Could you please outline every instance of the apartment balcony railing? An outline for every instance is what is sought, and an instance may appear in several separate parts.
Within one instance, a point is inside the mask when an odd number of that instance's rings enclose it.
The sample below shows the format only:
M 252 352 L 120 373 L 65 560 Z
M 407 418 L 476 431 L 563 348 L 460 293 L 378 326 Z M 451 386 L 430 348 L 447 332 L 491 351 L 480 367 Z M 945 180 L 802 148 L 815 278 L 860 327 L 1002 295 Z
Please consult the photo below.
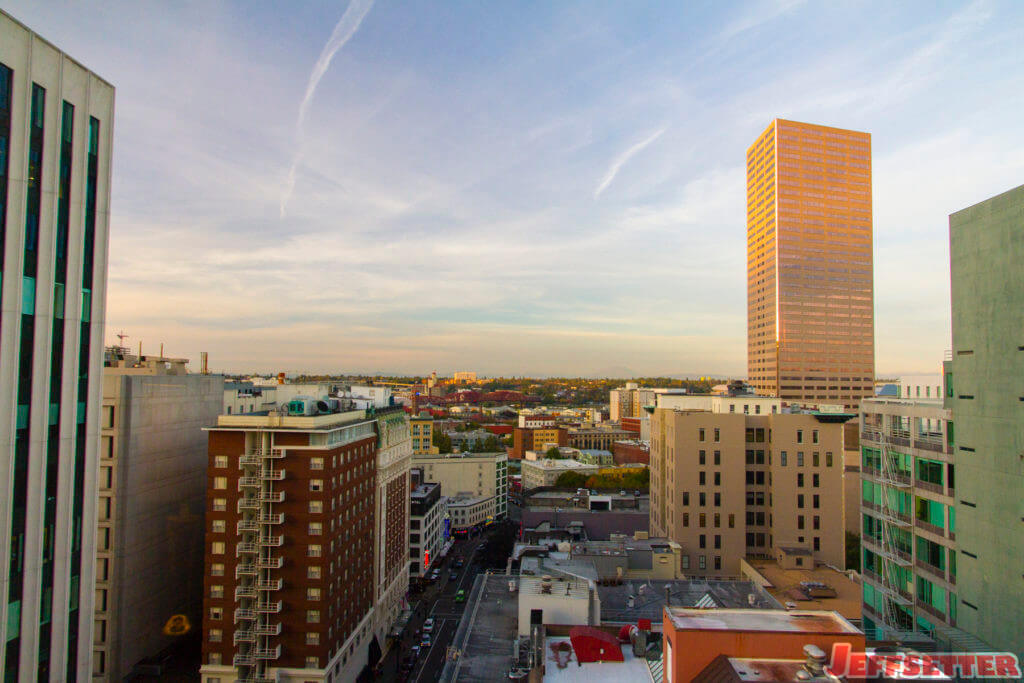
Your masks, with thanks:
M 258 523 L 263 525 L 270 524 L 282 524 L 284 521 L 284 513 L 276 513 L 274 514 L 260 514 L 257 519 Z
M 910 527 L 911 523 L 911 519 L 909 515 L 896 512 L 884 510 L 880 505 L 861 500 L 862 509 L 869 510 L 871 514 L 889 523 L 902 528 Z
M 880 442 L 882 437 L 880 431 L 866 429 L 861 431 L 860 439 L 864 441 Z
M 245 643 L 254 643 L 256 639 L 256 635 L 254 631 L 249 629 L 243 629 L 234 631 L 233 640 L 234 644 Z
M 937 618 L 945 622 L 947 618 L 946 614 L 941 610 L 936 608 L 928 603 L 919 601 L 916 605 L 916 607 Z
M 267 614 L 274 614 L 282 612 L 283 602 L 279 600 L 277 601 L 257 603 L 255 612 Z
M 264 648 L 255 650 L 254 654 L 257 659 L 267 660 L 271 660 L 279 658 L 281 654 L 281 646 L 279 645 L 272 648 Z
M 946 537 L 945 529 L 941 527 L 919 519 L 916 519 L 915 524 L 916 529 L 922 530 L 933 534 L 940 537 Z
M 268 557 L 264 558 L 259 558 L 256 564 L 261 569 L 279 569 L 283 566 L 284 560 L 282 557 Z
M 283 491 L 278 491 L 276 492 L 261 492 L 259 495 L 259 501 L 266 503 L 280 503 L 284 501 L 285 495 Z
M 870 479 L 875 480 L 884 485 L 897 488 L 908 488 L 911 484 L 911 479 L 909 474 L 899 473 L 899 472 L 891 474 L 871 467 L 863 467 L 861 470 L 862 474 L 866 476 Z
M 918 558 L 915 563 L 917 568 L 922 570 L 934 577 L 945 582 L 946 578 L 944 570 L 931 564 L 920 558 Z
M 241 491 L 247 488 L 258 489 L 262 484 L 261 479 L 257 477 L 240 477 L 238 481 L 238 490 Z
M 285 479 L 285 470 L 276 470 L 266 469 L 261 471 L 259 477 L 263 480 L 279 481 Z
M 929 440 L 920 438 L 913 441 L 913 447 L 920 449 L 941 453 L 945 451 L 945 445 L 940 441 Z
M 258 581 L 256 585 L 256 589 L 262 591 L 272 591 L 281 590 L 283 586 L 283 580 L 279 578 L 274 580 Z
M 892 432 L 888 435 L 888 440 L 891 444 L 907 447 L 911 446 L 910 432 L 901 430 L 900 431 Z
M 252 532 L 258 532 L 260 528 L 260 524 L 254 520 L 240 520 L 236 525 L 236 529 L 237 533 Z
M 240 513 L 246 510 L 258 510 L 261 506 L 261 502 L 258 497 L 245 497 L 238 500 L 237 507 L 239 513 Z
M 258 624 L 255 630 L 257 635 L 262 636 L 275 636 L 280 635 L 282 631 L 282 627 L 281 623 L 275 623 L 271 624 Z
M 275 459 L 280 459 L 285 457 L 284 451 L 281 449 L 272 449 L 263 453 L 262 457 L 266 458 Z
M 262 457 L 258 455 L 252 454 L 240 456 L 239 461 L 239 467 L 248 466 L 257 466 L 262 462 Z
M 259 551 L 259 546 L 254 543 L 238 543 L 236 546 L 236 557 L 240 556 L 244 554 L 255 554 Z
M 950 573 L 947 578 L 948 578 L 948 582 L 952 585 L 956 585 L 956 575 L 952 573 Z
M 255 657 L 251 654 L 234 654 L 233 661 L 234 666 L 254 666 L 256 662 Z
M 915 479 L 914 483 L 914 487 L 924 490 L 932 492 L 937 494 L 944 495 L 945 493 L 944 487 L 940 484 L 937 484 L 918 479 Z
M 258 595 L 256 588 L 251 586 L 237 586 L 234 594 L 236 600 L 243 598 L 256 598 Z
M 236 579 L 243 576 L 258 575 L 258 569 L 254 563 L 244 563 L 236 566 L 235 575 Z
M 880 584 L 879 588 L 889 599 L 898 604 L 904 606 L 910 606 L 913 602 L 913 597 L 906 591 L 888 584 L 883 581 Z
M 907 567 L 911 566 L 913 562 L 911 555 L 907 552 L 895 548 L 892 552 L 888 551 L 880 541 L 866 535 L 862 540 L 866 545 L 872 546 L 871 550 L 876 555 L 892 562 L 900 566 Z
M 238 623 L 241 621 L 254 621 L 257 617 L 255 610 L 244 608 L 239 608 L 234 611 L 234 623 Z
M 263 536 L 259 538 L 259 545 L 265 547 L 279 547 L 284 545 L 284 536 L 279 534 L 275 535 Z

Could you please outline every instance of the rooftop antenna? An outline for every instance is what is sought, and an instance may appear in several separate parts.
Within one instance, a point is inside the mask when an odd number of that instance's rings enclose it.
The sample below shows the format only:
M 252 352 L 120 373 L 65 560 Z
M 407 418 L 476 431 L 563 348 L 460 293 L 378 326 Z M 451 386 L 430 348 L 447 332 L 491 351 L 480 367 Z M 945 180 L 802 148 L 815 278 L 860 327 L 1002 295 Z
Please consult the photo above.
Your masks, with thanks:
M 116 336 L 119 340 L 119 347 L 126 348 L 124 342 L 129 336 L 121 330 Z

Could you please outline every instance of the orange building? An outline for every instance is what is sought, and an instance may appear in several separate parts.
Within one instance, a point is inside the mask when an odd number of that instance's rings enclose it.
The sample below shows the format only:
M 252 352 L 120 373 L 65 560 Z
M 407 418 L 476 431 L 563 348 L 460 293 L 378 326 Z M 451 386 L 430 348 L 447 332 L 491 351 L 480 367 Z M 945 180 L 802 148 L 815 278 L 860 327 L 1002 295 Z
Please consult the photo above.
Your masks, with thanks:
M 874 368 L 871 137 L 866 133 L 775 119 L 747 151 L 748 376 L 758 393 L 804 403 L 839 403 L 855 408 L 861 398 L 873 396 Z
M 762 609 L 710 609 L 667 607 L 663 613 L 664 683 L 687 683 L 693 680 L 720 655 L 743 658 L 804 659 L 804 646 L 813 644 L 829 655 L 834 643 L 849 643 L 853 651 L 864 652 L 865 635 L 838 613 L 829 611 L 797 611 Z

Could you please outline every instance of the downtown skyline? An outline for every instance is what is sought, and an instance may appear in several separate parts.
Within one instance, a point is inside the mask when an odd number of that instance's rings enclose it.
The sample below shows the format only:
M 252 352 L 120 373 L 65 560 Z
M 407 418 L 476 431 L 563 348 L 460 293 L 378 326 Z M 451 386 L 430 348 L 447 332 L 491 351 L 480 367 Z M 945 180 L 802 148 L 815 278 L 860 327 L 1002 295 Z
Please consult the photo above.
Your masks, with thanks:
M 1011 3 L 836 7 L 790 2 L 680 8 L 430 6 L 377 1 L 280 8 L 267 4 L 196 3 L 175 7 L 5 2 L 3 8 L 114 83 L 118 89 L 106 341 L 122 329 L 149 354 L 159 346 L 195 362 L 205 349 L 216 370 L 424 373 L 468 368 L 487 375 L 745 375 L 745 149 L 774 117 L 867 131 L 873 139 L 876 373 L 935 372 L 949 341 L 948 213 L 1018 184 L 1024 165 L 1024 128 L 1019 124 L 1024 58 L 1014 47 L 1024 13 Z M 340 46 L 324 65 L 332 30 Z M 319 57 L 322 69 L 311 94 L 311 74 Z M 348 9 L 350 23 L 334 30 Z

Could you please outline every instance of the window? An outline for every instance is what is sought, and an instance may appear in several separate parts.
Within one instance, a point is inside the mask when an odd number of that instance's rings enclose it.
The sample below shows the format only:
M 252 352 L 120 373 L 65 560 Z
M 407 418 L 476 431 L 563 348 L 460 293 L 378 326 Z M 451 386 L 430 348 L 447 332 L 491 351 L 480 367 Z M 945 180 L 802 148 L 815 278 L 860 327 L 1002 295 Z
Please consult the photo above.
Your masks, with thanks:
M 315 587 L 311 587 L 306 589 L 306 599 L 310 601 L 319 601 L 321 598 L 321 593 L 320 588 Z
M 682 505 L 687 506 L 689 506 L 689 492 L 683 492 L 682 497 Z
M 682 569 L 689 569 L 690 567 L 690 559 L 689 555 L 682 555 Z
M 705 528 L 706 526 L 706 514 L 704 513 L 700 513 L 699 516 L 699 527 L 701 528 Z
M 310 479 L 309 485 L 310 491 L 317 492 L 323 491 L 323 480 L 319 479 Z
M 715 533 L 714 538 L 714 548 L 717 549 L 721 549 L 721 535 Z
M 211 628 L 208 632 L 210 642 L 221 642 L 222 640 L 223 633 L 221 629 L 215 629 Z
M 217 476 L 219 477 L 214 477 L 213 488 L 216 489 L 227 489 L 227 478 L 222 476 Z
M 227 502 L 225 498 L 214 498 L 212 501 L 212 507 L 213 511 L 225 511 Z
M 312 579 L 321 579 L 321 567 L 318 565 L 309 565 L 307 568 L 307 578 Z
M 228 457 L 223 455 L 214 456 L 214 467 L 221 469 L 228 467 Z
M 319 645 L 320 641 L 319 633 L 315 632 L 307 632 L 306 634 L 305 641 L 306 645 Z
M 729 514 L 728 517 L 728 527 L 730 528 L 734 528 L 735 526 L 735 514 Z
M 700 534 L 699 537 L 699 548 L 703 549 L 706 548 L 706 535 L 704 534 Z
M 108 489 L 112 487 L 112 467 L 108 466 L 100 467 L 100 487 Z
M 814 515 L 812 521 L 812 527 L 815 531 L 820 529 L 820 516 L 816 515 Z
M 699 485 L 703 485 L 702 486 L 706 484 L 706 472 L 704 471 L 700 471 L 699 474 Z
M 797 528 L 801 530 L 804 529 L 804 523 L 805 525 L 804 516 L 802 515 L 798 515 L 797 518 Z
M 307 610 L 306 615 L 306 623 L 320 623 L 320 610 Z
M 833 453 L 831 452 L 826 452 L 826 467 L 832 467 L 833 465 Z
M 797 430 L 796 435 L 798 435 L 796 439 L 797 443 L 803 443 L 803 430 Z
M 701 427 L 698 431 L 698 440 L 702 442 L 705 441 L 705 430 Z
M 798 451 L 797 454 L 797 466 L 800 467 L 804 466 L 804 454 L 802 451 Z
M 224 594 L 224 589 L 223 585 L 211 584 L 210 589 L 210 598 L 217 599 L 223 598 Z
M 721 451 L 719 450 L 715 450 L 714 453 L 714 465 L 717 465 L 716 466 L 721 464 Z
M 310 457 L 310 470 L 322 470 L 324 467 L 324 459 L 321 457 Z
M 322 557 L 322 549 L 321 545 L 317 544 L 310 544 L 307 548 L 307 557 Z
M 721 570 L 721 556 L 715 556 L 714 559 L 714 569 L 717 570 Z
M 719 492 L 715 492 L 714 495 L 714 506 L 719 507 L 721 506 L 721 493 Z
M 314 656 L 307 656 L 306 659 L 306 667 L 314 669 L 319 668 L 319 661 L 318 657 Z
M 816 473 L 812 475 L 812 486 L 816 488 L 819 487 L 820 483 L 820 478 L 819 474 Z
M 211 543 L 211 553 L 215 555 L 221 554 L 225 554 L 225 543 L 219 541 Z
M 817 430 L 813 430 L 812 433 L 812 443 L 816 443 L 815 444 L 819 443 L 819 431 Z
M 819 509 L 820 507 L 820 498 L 819 494 L 814 494 L 812 500 L 812 504 L 814 509 Z
M 815 536 L 814 538 L 813 536 L 813 549 L 816 551 L 820 551 L 820 537 Z
M 714 432 L 714 441 L 719 443 L 720 439 L 720 429 L 715 427 Z
M 682 517 L 683 527 L 689 527 L 689 513 L 683 513 Z
M 223 608 L 219 607 L 211 607 L 209 610 L 209 617 L 211 620 L 218 621 L 223 619 Z
M 209 655 L 209 664 L 216 665 L 220 665 L 222 662 L 222 655 L 218 652 L 211 652 Z
M 103 428 L 113 428 L 114 424 L 114 406 L 103 406 Z
M 700 555 L 698 559 L 699 561 L 699 569 L 701 570 L 705 570 L 706 568 L 706 556 L 704 555 Z
M 699 506 L 702 507 L 706 506 L 706 493 L 704 492 L 699 492 Z
M 721 514 L 719 513 L 715 513 L 714 515 L 713 522 L 714 528 L 720 528 L 721 524 Z
M 311 522 L 308 526 L 308 534 L 312 536 L 313 535 L 322 535 L 322 523 L 318 522 Z
M 311 513 L 323 513 L 323 502 L 318 500 L 313 500 L 308 502 L 308 511 Z
M 780 454 L 780 466 L 784 467 L 787 466 L 787 452 L 785 451 L 781 451 Z
M 223 563 L 211 563 L 210 568 L 210 572 L 211 576 L 224 576 L 225 566 Z
M 211 524 L 213 533 L 224 533 L 226 530 L 226 521 L 222 519 L 214 519 Z
M 820 452 L 814 451 L 812 454 L 812 466 L 816 467 L 820 466 Z
M 798 494 L 797 497 L 797 507 L 801 509 L 804 508 L 804 495 L 802 494 Z
M 755 415 L 759 415 L 761 412 L 761 405 L 759 404 L 755 404 Z
M 702 449 L 702 450 L 699 451 L 699 464 L 701 465 L 705 465 L 706 463 L 706 451 Z
M 799 487 L 803 487 L 804 485 L 804 474 L 802 473 L 798 473 L 797 476 L 797 486 Z

